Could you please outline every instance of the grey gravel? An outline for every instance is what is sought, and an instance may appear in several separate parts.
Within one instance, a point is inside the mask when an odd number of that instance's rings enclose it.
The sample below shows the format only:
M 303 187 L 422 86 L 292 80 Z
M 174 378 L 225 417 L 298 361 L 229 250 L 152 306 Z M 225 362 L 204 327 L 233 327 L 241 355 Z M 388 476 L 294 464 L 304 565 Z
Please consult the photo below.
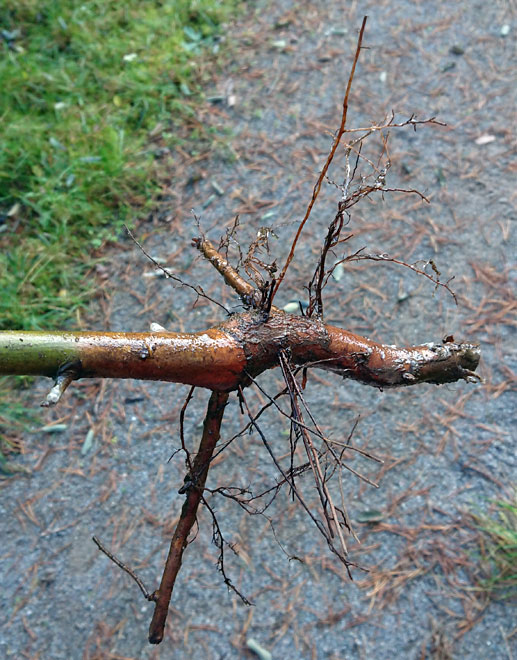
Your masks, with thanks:
M 516 369 L 515 315 L 496 317 L 498 297 L 515 290 L 515 39 L 501 37 L 501 27 L 516 23 L 516 7 L 510 2 L 298 2 L 256 3 L 227 30 L 236 55 L 207 89 L 207 96 L 220 98 L 231 88 L 233 103 L 206 104 L 199 115 L 226 138 L 208 160 L 187 164 L 169 186 L 177 196 L 165 211 L 181 218 L 181 225 L 158 220 L 141 229 L 146 249 L 188 280 L 201 283 L 213 296 L 222 292 L 215 273 L 195 256 L 189 242 L 197 230 L 188 209 L 194 207 L 208 236 L 216 240 L 240 208 L 242 229 L 238 239 L 245 245 L 263 224 L 273 224 L 279 238 L 270 242 L 280 264 L 284 259 L 339 119 L 341 102 L 362 15 L 369 14 L 365 43 L 350 101 L 349 127 L 380 120 L 393 109 L 402 116 L 437 116 L 449 126 L 392 132 L 390 185 L 417 187 L 433 201 L 429 206 L 410 196 L 393 195 L 357 206 L 350 225 L 356 246 L 418 260 L 433 258 L 443 272 L 452 275 L 460 305 L 408 270 L 380 264 L 349 268 L 327 287 L 327 320 L 392 344 L 438 341 L 446 334 L 482 343 L 484 387 L 465 383 L 383 392 L 327 376 L 310 377 L 307 396 L 317 420 L 336 438 L 348 435 L 358 414 L 362 416 L 354 441 L 392 464 L 376 490 L 346 475 L 351 520 L 372 511 L 383 512 L 386 531 L 367 524 L 355 524 L 363 546 L 351 543 L 350 558 L 375 572 L 405 563 L 407 570 L 425 569 L 392 592 L 393 602 L 377 602 L 365 586 L 368 574 L 355 570 L 353 583 L 285 491 L 271 507 L 278 543 L 263 517 L 249 517 L 224 498 L 213 499 L 226 539 L 242 548 L 240 558 L 226 550 L 228 575 L 254 604 L 250 609 L 225 588 L 218 570 L 209 514 L 201 512 L 196 540 L 189 546 L 175 590 L 166 640 L 156 649 L 146 642 L 152 608 L 128 577 L 101 555 L 90 539 L 94 534 L 137 571 L 151 591 L 158 585 L 173 521 L 181 510 L 184 467 L 180 454 L 167 461 L 178 444 L 178 415 L 188 387 L 157 383 L 110 382 L 73 384 L 58 408 L 42 415 L 42 426 L 67 422 L 59 435 L 36 431 L 25 438 L 27 449 L 19 464 L 32 469 L 46 447 L 51 450 L 37 471 L 5 481 L 0 502 L 1 658 L 188 658 L 227 659 L 255 657 L 245 644 L 251 638 L 275 659 L 517 658 L 517 638 L 514 605 L 493 600 L 479 610 L 468 572 L 452 560 L 463 551 L 476 563 L 461 512 L 487 510 L 491 500 L 509 493 L 517 475 L 515 447 L 515 386 L 496 391 Z M 141 277 L 151 266 L 126 237 L 120 237 L 124 250 L 114 250 L 108 261 L 110 276 L 92 305 L 92 329 L 147 330 L 151 321 L 172 329 L 198 330 L 224 318 L 220 309 L 201 303 L 193 309 L 194 296 L 162 279 Z M 211 470 L 210 485 L 233 484 L 258 490 L 275 481 L 275 470 L 256 435 L 245 436 L 226 450 L 225 459 Z M 314 212 L 278 305 L 308 297 L 304 288 L 339 194 L 328 185 Z M 194 447 L 208 396 L 198 390 L 186 418 L 186 439 Z M 278 455 L 286 452 L 285 421 L 272 414 L 261 424 Z M 245 423 L 234 399 L 226 414 L 226 438 Z M 28 399 L 35 407 L 48 391 L 48 382 L 37 380 Z M 242 208 L 246 199 L 279 202 L 248 214 Z M 377 465 L 357 458 L 352 464 L 375 480 Z M 476 278 L 473 264 L 482 265 L 500 289 Z M 446 534 L 420 527 L 446 525 L 457 521 L 457 530 Z M 278 373 L 261 380 L 270 393 L 280 385 Z M 495 135 L 493 142 L 475 144 L 481 135 Z M 227 291 L 224 304 L 238 304 Z M 411 555 L 407 536 L 413 533 Z

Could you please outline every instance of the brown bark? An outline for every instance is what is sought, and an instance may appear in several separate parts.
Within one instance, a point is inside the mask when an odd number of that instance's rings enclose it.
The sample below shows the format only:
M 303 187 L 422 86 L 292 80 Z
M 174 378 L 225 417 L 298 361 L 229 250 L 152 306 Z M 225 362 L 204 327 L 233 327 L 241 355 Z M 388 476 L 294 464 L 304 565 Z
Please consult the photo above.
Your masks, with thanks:
M 379 387 L 405 386 L 422 382 L 443 383 L 477 378 L 473 372 L 478 364 L 480 355 L 479 346 L 470 343 L 458 344 L 451 340 L 440 344 L 430 343 L 414 347 L 402 348 L 381 344 L 320 321 L 276 311 L 265 321 L 261 312 L 252 312 L 236 315 L 220 325 L 198 333 L 60 333 L 0 332 L 0 374 L 39 374 L 57 378 L 65 371 L 75 378 L 92 377 L 127 378 L 176 382 L 221 391 L 231 391 L 248 384 L 248 375 L 255 376 L 278 365 L 279 349 L 289 349 L 294 364 L 330 370 L 346 378 L 350 378 Z
M 221 329 L 213 327 L 202 333 L 135 333 L 61 332 L 57 333 L 9 331 L 0 333 L 0 374 L 43 375 L 55 378 L 64 370 L 75 372 L 75 378 L 93 377 L 124 378 L 165 381 L 183 383 L 221 391 L 233 389 L 246 364 L 244 352 L 237 342 Z
M 188 537 L 196 520 L 197 512 L 202 496 L 211 459 L 216 445 L 220 436 L 220 427 L 228 397 L 228 393 L 213 392 L 210 398 L 204 423 L 203 433 L 198 452 L 194 460 L 191 473 L 186 478 L 187 495 L 182 510 L 180 518 L 171 541 L 169 552 L 159 588 L 153 595 L 156 604 L 149 630 L 149 642 L 153 644 L 159 644 L 163 638 L 168 609 L 176 577 L 181 566 L 183 553 L 188 543 Z

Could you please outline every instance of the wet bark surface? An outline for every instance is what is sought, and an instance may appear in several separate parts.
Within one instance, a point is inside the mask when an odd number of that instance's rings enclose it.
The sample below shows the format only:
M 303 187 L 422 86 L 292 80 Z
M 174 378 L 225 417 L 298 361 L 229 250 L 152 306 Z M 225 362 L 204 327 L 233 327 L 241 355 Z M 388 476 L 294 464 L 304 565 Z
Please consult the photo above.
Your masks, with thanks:
M 225 587 L 218 569 L 210 514 L 202 509 L 195 539 L 186 549 L 162 646 L 148 646 L 147 633 L 153 605 L 145 601 L 132 581 L 100 553 L 90 539 L 94 534 L 138 573 L 151 591 L 158 586 L 174 525 L 186 496 L 179 494 L 186 472 L 180 448 L 178 425 L 188 387 L 164 383 L 82 381 L 72 385 L 57 408 L 46 413 L 43 423 L 61 432 L 34 430 L 25 436 L 20 464 L 31 472 L 4 481 L 0 506 L 1 652 L 5 657 L 94 658 L 252 658 L 245 642 L 252 637 L 277 658 L 448 657 L 500 659 L 517 655 L 514 612 L 509 602 L 488 601 L 476 590 L 476 534 L 463 518 L 464 510 L 489 510 L 491 500 L 507 493 L 517 476 L 513 431 L 515 403 L 515 196 L 512 189 L 515 166 L 515 8 L 505 1 L 489 3 L 328 3 L 321 7 L 302 2 L 259 3 L 227 31 L 236 51 L 233 58 L 215 77 L 207 99 L 191 128 L 194 136 L 208 130 L 217 148 L 209 150 L 201 138 L 163 164 L 182 174 L 165 186 L 157 210 L 139 224 L 138 237 L 147 250 L 185 280 L 198 284 L 232 311 L 242 311 L 239 300 L 189 242 L 200 233 L 190 211 L 193 207 L 207 236 L 216 244 L 237 213 L 241 221 L 236 238 L 244 250 L 263 226 L 272 228 L 271 251 L 282 264 L 338 125 L 345 85 L 362 16 L 370 16 L 350 101 L 348 127 L 379 123 L 392 109 L 404 116 L 438 116 L 448 127 L 392 132 L 388 186 L 418 188 L 432 201 L 396 194 L 372 197 L 352 210 L 353 245 L 412 261 L 433 259 L 443 274 L 452 277 L 459 304 L 410 271 L 381 263 L 351 263 L 326 289 L 325 321 L 386 344 L 415 345 L 453 335 L 456 341 L 481 342 L 483 384 L 428 385 L 384 392 L 322 372 L 309 373 L 305 396 L 326 435 L 345 442 L 359 415 L 354 444 L 384 460 L 382 467 L 359 454 L 350 457 L 349 465 L 380 485 L 377 490 L 349 474 L 346 480 L 348 512 L 361 543 L 349 542 L 350 559 L 370 571 L 353 570 L 353 583 L 287 491 L 281 492 L 268 511 L 276 532 L 264 516 L 249 516 L 231 500 L 215 495 L 209 498 L 225 537 L 240 554 L 225 550 L 225 570 L 254 606 L 249 608 Z M 94 330 L 146 332 L 152 320 L 175 332 L 197 332 L 224 320 L 224 312 L 178 287 L 163 279 L 126 236 L 99 270 L 99 292 L 87 326 Z M 256 434 L 244 435 L 216 457 L 206 483 L 212 491 L 226 484 L 259 492 L 274 484 L 278 472 Z M 307 302 L 306 286 L 313 273 L 328 223 L 334 215 L 339 192 L 331 184 L 324 188 L 275 303 L 280 309 L 291 300 Z M 259 422 L 277 456 L 289 453 L 289 421 L 271 410 Z M 208 393 L 198 389 L 185 415 L 185 441 L 193 452 L 198 445 Z M 226 409 L 221 441 L 227 440 L 249 421 L 232 395 Z M 259 380 L 270 396 L 284 386 L 277 372 Z M 247 401 L 255 412 L 268 400 L 251 386 Z M 29 400 L 42 401 L 49 382 L 37 381 Z M 330 179 L 340 181 L 343 163 L 337 156 Z M 308 498 L 312 497 L 309 474 L 298 482 Z M 167 137 L 154 136 L 157 151 L 167 145 Z M 237 245 L 230 240 L 229 261 L 238 257 Z M 371 158 L 379 153 L 379 142 L 371 141 Z

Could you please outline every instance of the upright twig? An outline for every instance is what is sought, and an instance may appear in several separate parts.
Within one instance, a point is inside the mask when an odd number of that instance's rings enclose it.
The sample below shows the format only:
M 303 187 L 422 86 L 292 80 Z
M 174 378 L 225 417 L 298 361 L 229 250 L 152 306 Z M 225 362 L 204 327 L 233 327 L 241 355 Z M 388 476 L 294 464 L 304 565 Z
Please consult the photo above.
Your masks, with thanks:
M 348 81 L 343 103 L 341 123 L 324 166 L 321 171 L 313 190 L 313 193 L 305 214 L 298 228 L 287 259 L 277 280 L 271 295 L 271 303 L 284 277 L 286 272 L 294 256 L 296 246 L 304 226 L 309 218 L 315 203 L 318 197 L 324 180 L 345 130 L 348 108 L 348 100 L 355 71 L 361 48 L 367 18 L 365 15 L 361 26 L 351 71 Z

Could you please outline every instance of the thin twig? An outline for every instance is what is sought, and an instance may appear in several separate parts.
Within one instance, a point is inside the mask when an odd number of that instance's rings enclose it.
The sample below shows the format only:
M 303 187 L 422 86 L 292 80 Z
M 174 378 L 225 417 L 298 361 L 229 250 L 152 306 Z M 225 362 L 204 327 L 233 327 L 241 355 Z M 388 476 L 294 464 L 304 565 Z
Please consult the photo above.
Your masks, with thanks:
M 106 548 L 96 536 L 93 536 L 92 539 L 99 549 L 113 562 L 120 568 L 130 575 L 142 592 L 145 598 L 149 601 L 156 601 L 155 593 L 149 593 L 141 579 L 136 575 L 132 569 L 131 569 Z
M 327 523 L 330 538 L 334 537 L 334 531 L 337 532 L 342 552 L 337 549 L 327 536 L 327 540 L 331 549 L 344 563 L 351 578 L 346 557 L 348 550 L 338 518 L 336 509 L 320 464 L 319 456 L 306 430 L 301 427 L 297 427 L 303 440 L 307 455 L 315 477 L 316 488 L 320 498 L 323 513 Z M 304 421 L 297 399 L 301 398 L 301 393 L 295 378 L 290 368 L 289 363 L 284 352 L 280 352 L 279 358 L 285 381 L 292 393 L 292 399 L 293 409 L 296 413 L 296 418 Z M 313 417 L 304 401 L 304 405 L 317 429 L 319 430 Z M 350 530 L 350 526 L 343 512 L 345 526 Z M 330 509 L 331 515 L 327 514 L 327 505 Z
M 192 387 L 189 391 L 181 409 L 179 418 L 179 422 L 180 438 L 181 448 L 185 454 L 187 467 L 189 474 L 192 473 L 193 468 L 190 453 L 187 448 L 185 443 L 184 434 L 184 419 L 187 408 L 193 396 L 196 387 Z
M 435 288 L 442 287 L 452 296 L 457 306 L 458 305 L 457 297 L 453 290 L 449 287 L 449 283 L 454 279 L 454 276 L 450 277 L 446 282 L 441 282 L 439 278 L 441 274 L 438 270 L 433 260 L 428 260 L 424 265 L 430 265 L 435 275 L 434 276 L 417 267 L 402 260 L 394 258 L 387 254 L 357 254 L 357 253 L 340 261 L 342 262 L 349 261 L 357 261 L 364 260 L 390 262 L 406 267 L 420 275 L 422 275 L 435 284 Z
M 166 278 L 171 279 L 183 286 L 189 288 L 195 292 L 198 297 L 203 297 L 225 310 L 228 315 L 230 311 L 221 303 L 207 295 L 200 285 L 195 286 L 183 281 L 182 279 L 172 273 L 160 264 L 145 250 L 126 225 L 124 225 L 126 231 L 132 240 L 147 258 L 160 270 L 165 274 Z
M 314 515 L 310 510 L 295 485 L 292 476 L 289 476 L 282 468 L 272 450 L 264 434 L 256 422 L 255 418 L 252 415 L 245 398 L 241 387 L 239 385 L 239 396 L 243 402 L 253 427 L 257 430 L 266 449 L 270 455 L 275 465 L 286 482 L 290 485 L 298 500 L 321 533 L 326 538 L 328 543 L 332 544 L 325 529 L 321 522 Z
M 223 579 L 229 590 L 231 590 L 241 599 L 244 604 L 249 606 L 253 605 L 238 589 L 227 575 L 225 570 L 224 559 L 224 547 L 225 543 L 238 557 L 238 553 L 235 549 L 234 546 L 226 541 L 223 535 L 214 510 L 208 503 L 204 495 L 202 498 L 205 506 L 211 515 L 213 523 L 213 542 L 219 550 L 219 555 L 217 564 L 218 568 L 222 575 Z
M 304 226 L 309 218 L 322 186 L 324 180 L 345 130 L 348 108 L 348 101 L 354 75 L 361 48 L 367 17 L 365 16 L 362 21 L 351 71 L 348 80 L 346 91 L 344 96 L 341 123 L 326 161 L 313 190 L 313 193 L 305 214 L 298 228 L 287 259 L 277 280 L 271 295 L 271 302 L 277 291 L 294 256 L 296 246 Z

